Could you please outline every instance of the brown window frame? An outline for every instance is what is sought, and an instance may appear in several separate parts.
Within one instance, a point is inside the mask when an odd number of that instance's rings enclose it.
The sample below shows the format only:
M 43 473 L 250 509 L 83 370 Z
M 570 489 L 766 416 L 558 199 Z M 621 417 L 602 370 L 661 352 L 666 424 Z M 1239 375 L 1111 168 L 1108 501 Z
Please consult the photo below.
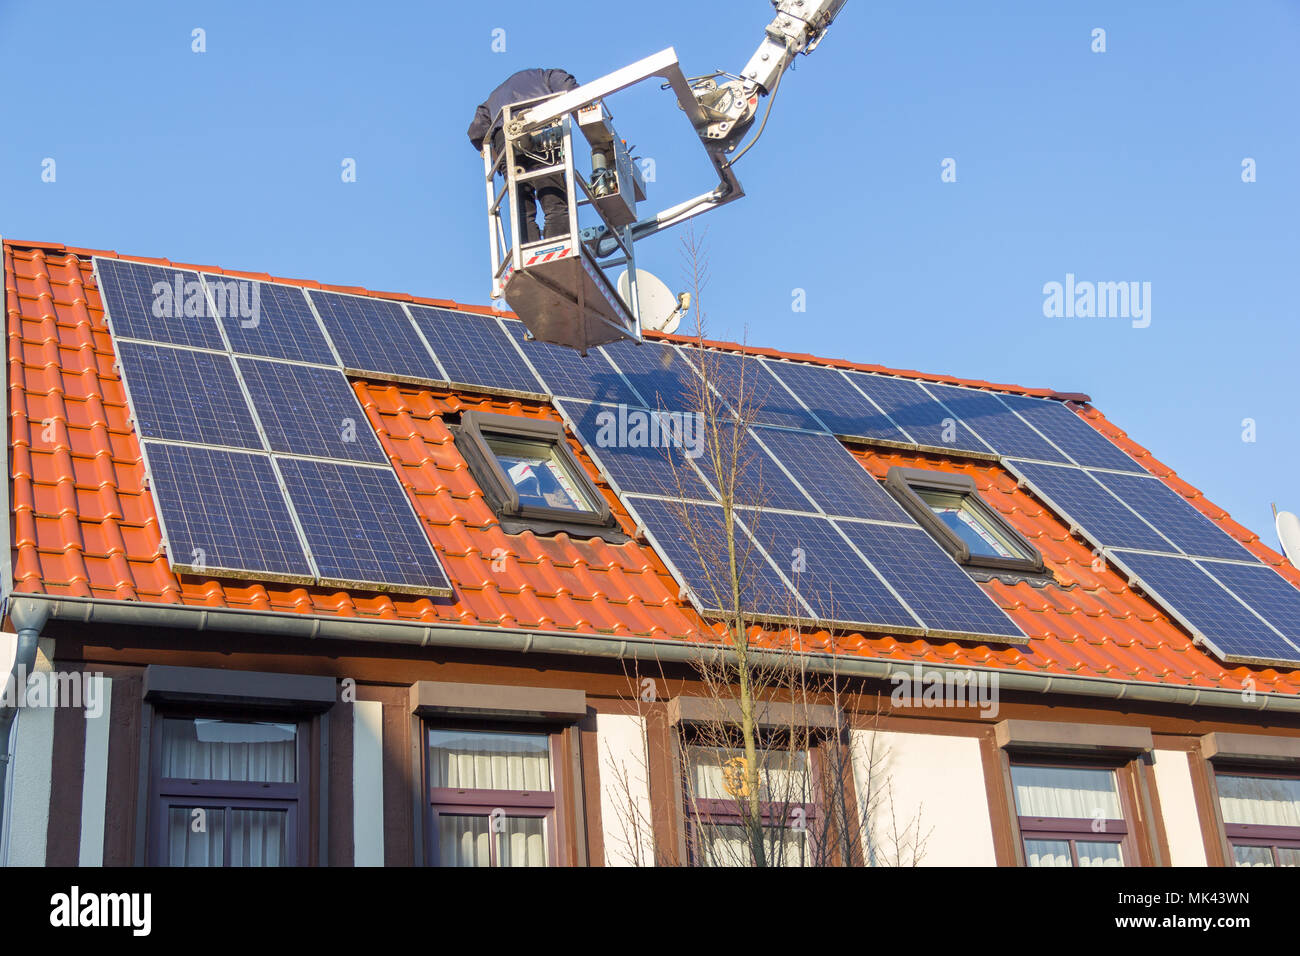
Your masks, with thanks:
M 902 506 L 959 564 L 986 569 L 1040 573 L 1044 571 L 1045 566 L 1040 552 L 1000 514 L 983 500 L 970 475 L 895 466 L 889 470 L 884 485 Z M 942 521 L 920 495 L 918 489 L 959 496 L 1017 550 L 1021 552 L 1024 557 L 1008 557 L 973 554 L 966 543 Z
M 519 533 L 525 530 L 541 533 L 563 532 L 621 542 L 628 539 L 617 528 L 608 503 L 570 448 L 564 426 L 559 422 L 484 412 L 475 409 L 462 413 L 459 425 L 452 428 L 457 447 L 483 491 L 485 498 L 507 533 Z M 584 511 L 524 504 L 489 444 L 489 436 L 547 445 L 553 449 L 562 468 L 577 485 L 591 507 Z
M 1221 822 L 1226 851 L 1224 861 L 1227 866 L 1237 867 L 1234 851 L 1235 846 L 1264 846 L 1270 848 L 1274 867 L 1282 867 L 1278 853 L 1279 848 L 1300 850 L 1300 827 L 1268 826 L 1253 824 L 1232 824 L 1223 819 L 1222 799 L 1218 783 L 1221 776 L 1255 777 L 1300 780 L 1300 769 L 1292 770 L 1231 762 L 1219 764 L 1211 763 L 1209 767 L 1216 818 Z
M 566 727 L 556 724 L 465 718 L 424 716 L 419 719 L 421 734 L 419 765 L 424 796 L 424 847 L 426 864 L 433 867 L 439 866 L 438 819 L 440 814 L 490 817 L 493 810 L 500 809 L 508 816 L 542 817 L 546 821 L 547 867 L 563 866 L 562 851 L 570 837 L 568 820 L 574 803 L 567 793 L 563 762 L 566 758 Z M 431 787 L 428 736 L 428 730 L 461 730 L 492 733 L 545 735 L 548 740 L 551 790 L 546 792 Z M 497 867 L 495 841 L 489 840 L 490 867 Z
M 1017 854 L 1024 866 L 1029 866 L 1026 842 L 1031 839 L 1068 841 L 1072 867 L 1078 867 L 1077 842 L 1114 843 L 1120 846 L 1122 866 L 1126 868 L 1145 865 L 1146 861 L 1139 840 L 1139 828 L 1129 821 L 1136 819 L 1127 786 L 1131 769 L 1128 761 L 1101 759 L 1064 759 L 1054 756 L 1040 756 L 1029 753 L 1008 754 L 1006 779 L 1009 787 L 1009 804 L 1013 817 L 1017 842 Z M 1071 770 L 1078 769 L 1107 770 L 1111 772 L 1122 815 L 1118 820 L 1105 820 L 1106 828 L 1099 833 L 1092 830 L 1095 820 L 1091 818 L 1035 817 L 1020 815 L 1011 770 L 1018 765 Z

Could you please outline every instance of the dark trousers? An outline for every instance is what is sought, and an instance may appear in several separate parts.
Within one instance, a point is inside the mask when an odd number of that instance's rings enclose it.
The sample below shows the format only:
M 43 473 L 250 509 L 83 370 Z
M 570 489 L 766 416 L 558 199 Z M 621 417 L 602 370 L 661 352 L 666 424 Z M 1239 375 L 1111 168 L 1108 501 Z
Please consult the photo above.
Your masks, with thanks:
M 518 206 L 514 213 L 518 218 L 522 243 L 535 242 L 542 238 L 550 239 L 568 234 L 568 212 L 567 193 L 563 176 L 558 174 L 543 177 L 518 183 L 517 190 Z M 525 172 L 541 168 L 542 164 L 525 155 L 518 155 L 517 160 L 519 165 Z M 498 151 L 503 147 L 503 137 L 499 130 L 493 134 L 493 150 Z M 536 220 L 539 203 L 544 219 L 544 226 L 540 231 Z

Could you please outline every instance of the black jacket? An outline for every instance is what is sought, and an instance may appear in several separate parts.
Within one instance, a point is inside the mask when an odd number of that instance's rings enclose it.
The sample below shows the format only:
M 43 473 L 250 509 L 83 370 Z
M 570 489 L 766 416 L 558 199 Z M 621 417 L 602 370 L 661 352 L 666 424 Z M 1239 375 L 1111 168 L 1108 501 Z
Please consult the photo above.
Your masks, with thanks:
M 473 120 L 468 129 L 468 136 L 475 150 L 480 150 L 485 137 L 496 130 L 497 125 L 494 121 L 503 106 L 521 101 L 574 89 L 579 85 L 571 74 L 561 69 L 526 69 L 515 73 L 494 89 L 485 102 L 478 106 Z

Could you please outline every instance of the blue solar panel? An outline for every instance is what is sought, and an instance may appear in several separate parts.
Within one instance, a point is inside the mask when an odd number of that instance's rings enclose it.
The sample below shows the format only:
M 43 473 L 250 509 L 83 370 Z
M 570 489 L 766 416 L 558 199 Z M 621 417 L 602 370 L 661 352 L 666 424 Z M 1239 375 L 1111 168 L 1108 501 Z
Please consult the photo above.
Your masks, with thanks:
M 180 345 L 217 349 L 225 347 L 196 273 L 121 260 L 95 257 L 100 292 L 114 335 Z
M 1093 476 L 1113 492 L 1184 552 L 1198 556 L 1246 560 L 1257 560 L 1247 550 L 1182 497 L 1158 479 L 1094 471 Z
M 770 371 L 783 381 L 821 421 L 834 435 L 908 443 L 909 439 L 874 405 L 837 370 L 827 367 L 789 362 L 772 361 L 766 364 Z
M 525 341 L 523 324 L 515 321 L 506 321 L 506 327 L 521 345 L 523 351 L 544 382 L 546 392 L 552 396 L 615 404 L 642 405 L 641 401 L 620 374 L 607 360 L 602 349 L 593 349 L 584 357 L 572 349 L 534 341 Z
M 754 537 L 786 574 L 801 597 L 811 606 L 815 619 L 821 622 L 868 628 L 886 627 L 919 632 L 920 625 L 839 533 L 830 520 L 816 516 L 793 515 L 775 511 L 741 512 L 741 520 L 747 524 Z
M 719 468 L 713 465 L 711 456 L 707 451 L 696 460 L 706 479 L 725 497 L 728 493 L 725 486 L 729 480 L 734 482 L 730 497 L 738 507 L 773 508 L 810 512 L 815 510 L 811 502 L 746 429 L 737 440 L 734 424 L 720 421 L 718 428 Z
M 1216 654 L 1226 659 L 1266 661 L 1297 660 L 1297 649 L 1233 597 L 1188 558 L 1117 551 L 1110 553 L 1110 557 L 1138 579 L 1144 590 L 1168 609 L 1196 635 L 1209 643 Z
M 669 497 L 684 497 L 711 500 L 713 496 L 702 483 L 690 460 L 701 448 L 702 434 L 695 431 L 695 419 L 690 419 L 691 435 L 660 427 L 664 420 L 658 412 L 636 407 L 605 406 L 565 399 L 556 403 L 574 422 L 579 442 L 596 461 L 609 480 L 622 492 L 638 492 Z
M 399 303 L 387 300 L 312 290 L 310 296 L 346 368 L 391 377 L 435 381 L 443 379 L 439 369 Z
M 311 582 L 312 572 L 268 455 L 147 442 L 143 445 L 149 468 L 150 488 L 163 525 L 172 567 L 179 571 Z
M 916 444 L 945 449 L 972 450 L 987 454 L 990 450 L 959 421 L 953 413 L 938 403 L 915 381 L 894 377 L 849 371 L 848 376 L 855 385 L 869 396 Z
M 311 310 L 303 288 L 264 283 L 223 276 L 205 275 L 204 280 L 216 305 L 217 316 L 235 353 L 255 355 L 328 365 L 337 365 L 338 361 L 331 350 L 319 323 Z
M 242 358 L 237 361 L 272 451 L 326 458 L 384 463 L 387 458 L 351 386 L 341 371 L 267 360 Z
M 999 393 L 998 397 L 1078 464 L 1087 467 L 1096 467 L 1139 472 L 1143 470 L 1138 464 L 1073 411 L 1060 402 Z
M 545 390 L 494 317 L 453 312 L 449 310 L 412 306 L 410 310 L 452 383 L 504 391 L 545 394 Z
M 119 361 L 141 437 L 236 447 L 262 449 L 263 445 L 238 380 L 231 358 L 227 355 L 124 341 L 118 341 L 116 345 Z
M 399 480 L 391 469 L 314 460 L 276 457 L 323 585 L 403 590 L 449 596 L 452 588 L 438 557 Z
M 821 425 L 768 370 L 766 364 L 754 357 L 730 352 L 683 347 L 679 351 L 679 355 L 698 369 L 703 366 L 705 375 L 725 401 L 734 409 L 743 404 L 749 412 L 747 418 L 754 423 L 775 425 L 821 431 Z
M 733 606 L 721 506 L 633 496 L 627 502 L 645 528 L 657 552 L 668 564 L 681 584 L 689 588 L 698 611 L 730 613 Z M 737 527 L 735 542 L 737 554 L 742 607 L 751 615 L 787 619 L 803 618 L 807 613 L 773 567 L 747 536 Z
M 623 341 L 604 346 L 602 350 L 610 357 L 650 408 L 673 410 L 695 410 L 701 407 L 698 393 L 702 387 L 702 380 L 687 361 L 682 358 L 671 345 L 647 340 L 639 344 Z
M 827 514 L 911 523 L 911 519 L 885 489 L 844 447 L 839 440 L 825 433 L 803 432 L 758 427 L 753 430 L 760 439 Z
M 843 521 L 839 525 L 863 554 L 869 558 L 885 579 L 922 620 L 928 631 L 947 636 L 977 636 L 1011 638 L 1015 642 L 1025 641 L 1025 635 L 987 593 L 922 529 Z
M 1235 594 L 1268 622 L 1295 646 L 1295 651 L 1289 658 L 1278 658 L 1300 664 L 1300 591 L 1273 569 L 1262 564 L 1245 565 L 1209 562 L 1199 562 L 1202 568 Z
M 1008 466 L 1026 479 L 1034 493 L 1049 504 L 1053 511 L 1078 525 L 1091 540 L 1102 546 L 1168 552 L 1172 549 L 1171 544 L 1143 521 L 1085 471 L 1075 467 L 1040 464 L 1007 459 Z
M 968 388 L 927 383 L 925 388 L 983 439 L 985 443 L 1001 456 L 1063 463 L 1068 463 L 1068 459 L 1028 425 L 992 393 Z

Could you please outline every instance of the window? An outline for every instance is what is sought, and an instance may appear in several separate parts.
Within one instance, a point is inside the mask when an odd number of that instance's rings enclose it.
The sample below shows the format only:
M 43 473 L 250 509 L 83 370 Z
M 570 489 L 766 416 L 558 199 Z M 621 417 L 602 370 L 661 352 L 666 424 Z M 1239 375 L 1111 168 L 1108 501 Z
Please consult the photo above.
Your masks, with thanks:
M 1242 773 L 1219 771 L 1215 778 L 1226 835 L 1236 866 L 1300 866 L 1300 778 L 1280 774 Z
M 441 866 L 547 866 L 555 863 L 557 840 L 557 810 L 553 735 L 545 732 L 522 732 L 428 727 L 426 759 L 431 816 L 431 859 Z
M 1043 570 L 1042 558 L 1034 547 L 981 498 L 971 476 L 899 467 L 893 467 L 886 480 L 886 486 L 913 517 L 961 564 L 999 569 L 1038 572 Z
M 307 761 L 305 725 L 293 722 L 170 715 L 161 715 L 154 723 L 155 784 L 155 864 L 175 866 L 294 866 L 302 861 L 306 826 L 305 785 Z
M 576 530 L 599 534 L 612 526 L 609 506 L 570 450 L 560 423 L 473 411 L 464 413 L 457 431 L 457 445 L 507 532 Z
M 1015 762 L 1011 766 L 1012 786 L 1026 863 L 1030 866 L 1123 866 L 1135 862 L 1114 768 Z
M 754 858 L 741 813 L 743 801 L 749 800 L 746 778 L 746 759 L 741 749 L 691 744 L 685 748 L 685 796 L 688 852 L 694 866 L 750 866 Z M 767 864 L 777 866 L 815 866 L 818 809 L 809 750 L 773 748 L 759 752 L 759 796 L 764 834 L 764 853 Z

